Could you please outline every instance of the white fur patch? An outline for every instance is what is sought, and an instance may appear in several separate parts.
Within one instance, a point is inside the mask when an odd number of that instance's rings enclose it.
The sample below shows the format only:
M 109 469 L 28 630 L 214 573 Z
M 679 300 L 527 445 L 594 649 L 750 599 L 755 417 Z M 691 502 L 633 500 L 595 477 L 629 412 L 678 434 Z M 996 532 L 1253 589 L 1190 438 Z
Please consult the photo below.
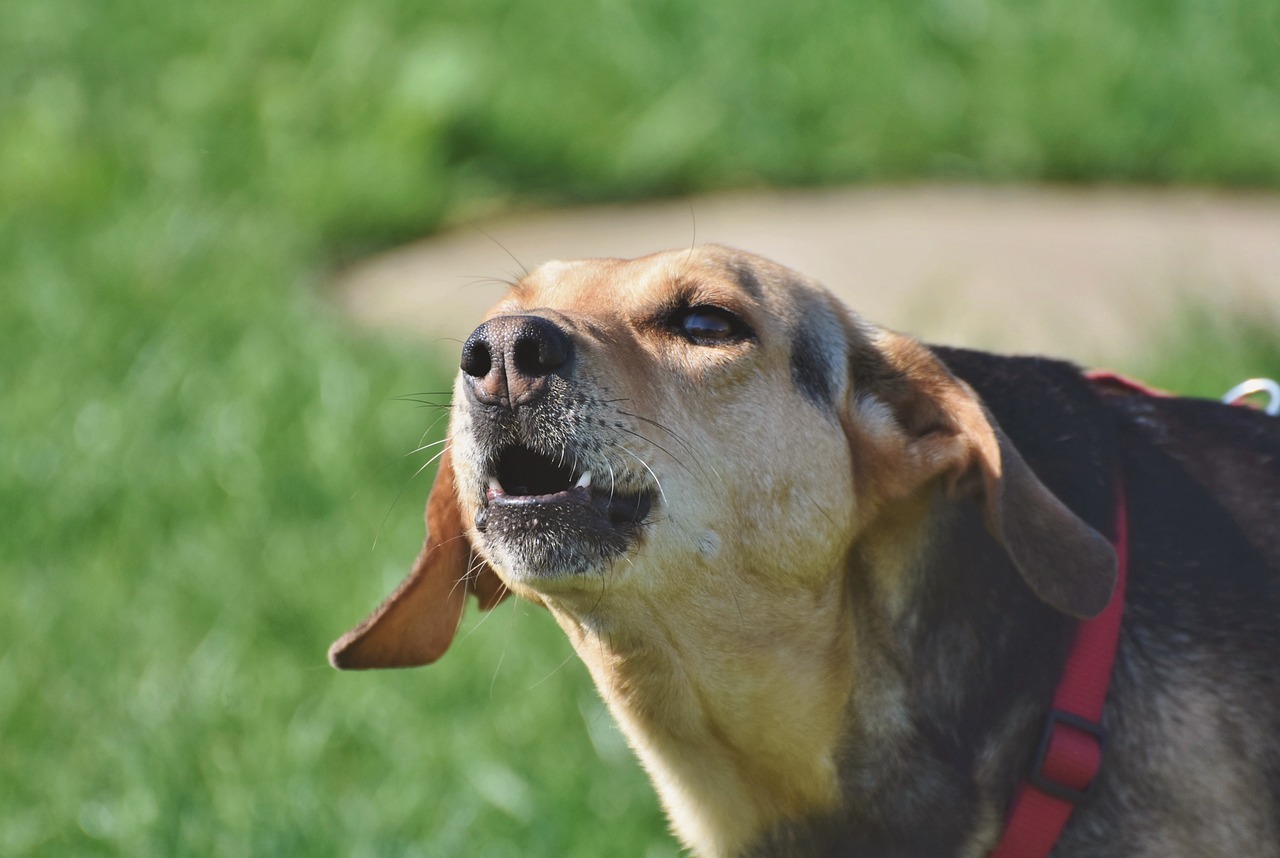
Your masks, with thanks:
M 902 430 L 890 407 L 877 397 L 869 393 L 859 393 L 855 399 L 854 410 L 858 418 L 860 428 L 876 441 L 886 441 L 901 434 Z

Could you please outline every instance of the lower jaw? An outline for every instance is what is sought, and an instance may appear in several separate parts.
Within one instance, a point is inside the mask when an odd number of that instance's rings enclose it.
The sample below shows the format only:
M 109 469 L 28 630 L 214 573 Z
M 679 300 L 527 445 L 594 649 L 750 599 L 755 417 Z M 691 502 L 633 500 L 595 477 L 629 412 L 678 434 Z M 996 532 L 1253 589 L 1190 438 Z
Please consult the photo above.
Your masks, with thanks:
M 489 557 L 502 571 L 502 576 L 510 586 L 518 592 L 523 589 L 539 595 L 567 595 L 589 588 L 598 590 L 610 576 L 615 562 L 624 552 L 597 552 L 559 546 L 549 548 L 516 544 L 496 545 L 489 541 L 486 546 Z
M 539 582 L 564 581 L 580 578 L 598 578 L 634 545 L 638 537 L 639 523 L 611 524 L 593 507 L 583 505 L 509 506 L 493 504 L 489 507 L 483 537 L 486 552 L 514 582 L 524 582 L 536 590 Z

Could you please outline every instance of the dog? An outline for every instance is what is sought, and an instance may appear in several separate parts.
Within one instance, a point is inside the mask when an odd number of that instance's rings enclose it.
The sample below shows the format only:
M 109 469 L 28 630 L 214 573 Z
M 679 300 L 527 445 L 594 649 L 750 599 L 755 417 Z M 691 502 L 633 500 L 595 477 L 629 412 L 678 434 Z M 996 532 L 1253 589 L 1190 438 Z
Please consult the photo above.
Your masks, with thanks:
M 510 593 L 546 607 L 564 630 L 655 785 L 676 835 L 697 856 L 984 856 L 1002 848 L 1014 801 L 1045 752 L 1036 750 L 1079 629 L 1110 606 L 1121 619 L 1100 724 L 1080 733 L 1110 736 L 1092 784 L 1067 791 L 1070 810 L 1052 853 L 1059 858 L 1280 856 L 1280 421 L 1249 408 L 1149 394 L 1054 360 L 928 346 L 860 319 L 816 283 L 780 265 L 728 248 L 709 246 L 634 259 L 547 263 L 521 279 L 463 344 L 446 449 L 426 509 L 428 540 L 409 577 L 381 607 L 330 649 L 337 668 L 403 667 L 433 662 L 450 646 L 469 592 L 488 610 Z

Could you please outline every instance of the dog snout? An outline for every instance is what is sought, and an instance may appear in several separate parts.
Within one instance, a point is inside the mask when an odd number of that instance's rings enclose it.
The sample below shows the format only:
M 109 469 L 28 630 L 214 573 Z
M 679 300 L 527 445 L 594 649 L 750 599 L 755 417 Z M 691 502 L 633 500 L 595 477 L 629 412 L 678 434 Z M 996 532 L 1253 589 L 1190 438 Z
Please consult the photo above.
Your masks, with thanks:
M 500 316 L 481 324 L 464 343 L 460 366 L 472 395 L 481 403 L 514 409 L 520 406 L 532 404 L 546 394 L 549 377 L 568 363 L 572 353 L 572 341 L 566 332 L 552 322 L 539 316 Z

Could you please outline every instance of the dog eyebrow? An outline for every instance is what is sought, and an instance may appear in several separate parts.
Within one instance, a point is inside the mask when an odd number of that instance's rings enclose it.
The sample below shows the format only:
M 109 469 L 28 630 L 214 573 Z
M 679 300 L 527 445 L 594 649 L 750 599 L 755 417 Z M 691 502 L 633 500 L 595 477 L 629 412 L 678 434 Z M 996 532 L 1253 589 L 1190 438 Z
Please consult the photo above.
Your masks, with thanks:
M 763 300 L 763 287 L 752 265 L 745 260 L 735 259 L 729 263 L 730 272 L 738 285 L 754 300 L 759 301 Z
M 681 276 L 672 280 L 669 288 L 660 303 L 660 313 L 669 313 L 679 308 L 709 305 L 723 308 L 744 317 L 748 322 L 752 321 L 763 301 L 749 289 L 743 289 L 749 294 L 743 295 L 722 277 L 699 277 Z M 752 277 L 753 288 L 762 295 L 763 291 L 760 282 Z
M 834 324 L 829 314 L 812 306 L 805 310 L 796 326 L 792 339 L 790 362 L 792 382 L 802 394 L 817 406 L 827 408 L 833 404 L 835 392 L 834 385 L 837 366 L 831 348 L 830 340 L 839 334 L 838 326 Z

